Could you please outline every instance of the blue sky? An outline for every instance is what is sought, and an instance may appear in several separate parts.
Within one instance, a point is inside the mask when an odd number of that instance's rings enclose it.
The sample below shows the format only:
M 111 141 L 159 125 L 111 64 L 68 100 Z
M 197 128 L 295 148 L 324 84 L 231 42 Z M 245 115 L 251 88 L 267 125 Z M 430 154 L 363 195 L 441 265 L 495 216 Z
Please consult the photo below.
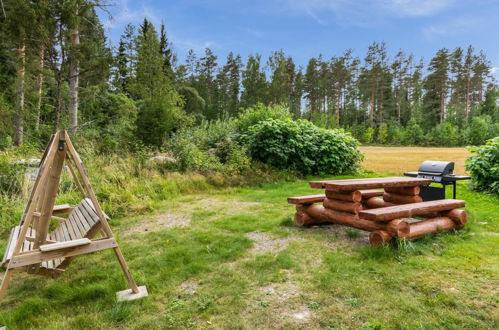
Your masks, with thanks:
M 345 49 L 352 48 L 357 56 L 364 57 L 368 45 L 374 41 L 385 41 L 392 56 L 401 48 L 417 57 L 423 57 L 426 64 L 438 48 L 444 47 L 452 49 L 458 46 L 465 47 L 471 44 L 478 50 L 484 50 L 492 64 L 495 76 L 499 78 L 499 0 L 310 0 L 306 1 L 292 0 L 251 0 L 247 1 L 231 0 L 109 0 L 111 17 L 104 12 L 100 13 L 110 41 L 115 46 L 127 22 L 137 25 L 146 17 L 158 26 L 163 21 L 178 57 L 182 61 L 190 48 L 200 54 L 209 46 L 219 57 L 220 64 L 230 50 L 240 54 L 245 58 L 250 54 L 259 53 L 266 57 L 274 50 L 282 49 L 300 65 L 306 65 L 307 59 L 323 54 L 326 58 L 341 54 Z

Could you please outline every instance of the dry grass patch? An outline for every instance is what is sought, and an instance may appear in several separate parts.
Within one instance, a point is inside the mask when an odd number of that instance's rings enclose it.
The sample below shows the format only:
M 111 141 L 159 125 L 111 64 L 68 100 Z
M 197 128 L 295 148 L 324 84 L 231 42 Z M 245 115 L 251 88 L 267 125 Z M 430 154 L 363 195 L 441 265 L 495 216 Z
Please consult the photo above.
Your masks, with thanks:
M 378 173 L 382 173 L 402 175 L 403 172 L 410 171 L 416 171 L 421 163 L 426 160 L 455 161 L 455 173 L 461 174 L 465 173 L 465 158 L 471 154 L 463 147 L 452 148 L 418 147 L 399 147 L 363 146 L 358 149 L 366 156 L 361 165 L 367 169 Z
M 290 241 L 297 241 L 302 239 L 298 237 L 293 237 L 279 238 L 275 239 L 271 237 L 267 234 L 259 232 L 251 232 L 244 235 L 253 241 L 254 245 L 250 252 L 251 255 L 269 252 L 273 253 L 277 253 L 285 249 Z

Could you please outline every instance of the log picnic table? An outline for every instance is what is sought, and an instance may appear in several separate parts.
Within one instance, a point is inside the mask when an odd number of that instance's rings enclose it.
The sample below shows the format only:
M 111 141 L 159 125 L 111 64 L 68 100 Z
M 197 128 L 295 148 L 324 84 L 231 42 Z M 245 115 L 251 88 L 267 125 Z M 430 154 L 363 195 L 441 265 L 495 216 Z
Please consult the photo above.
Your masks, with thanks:
M 465 206 L 465 202 L 461 200 L 449 199 L 424 202 L 419 195 L 420 186 L 432 183 L 431 179 L 401 177 L 313 181 L 308 184 L 313 188 L 326 189 L 324 194 L 295 197 L 288 198 L 288 203 L 297 205 L 294 220 L 295 224 L 299 226 L 312 225 L 323 223 L 336 223 L 371 232 L 369 238 L 371 245 L 386 244 L 395 237 L 413 239 L 442 230 L 461 228 L 467 223 L 467 215 L 465 211 L 458 209 Z M 415 216 L 423 218 L 409 222 L 404 219 Z

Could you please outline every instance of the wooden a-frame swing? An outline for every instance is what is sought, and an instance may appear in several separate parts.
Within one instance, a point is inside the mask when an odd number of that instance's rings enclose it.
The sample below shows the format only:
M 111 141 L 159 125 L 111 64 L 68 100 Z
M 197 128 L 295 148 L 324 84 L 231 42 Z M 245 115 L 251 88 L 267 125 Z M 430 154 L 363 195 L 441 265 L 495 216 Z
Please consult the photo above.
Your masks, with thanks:
M 137 287 L 108 223 L 109 219 L 102 209 L 91 186 L 82 162 L 69 137 L 65 131 L 59 131 L 52 136 L 41 160 L 39 171 L 29 199 L 19 225 L 12 229 L 2 263 L 6 270 L 0 286 L 0 304 L 3 299 L 14 270 L 24 270 L 31 274 L 37 274 L 47 276 L 56 277 L 61 274 L 75 256 L 107 249 L 113 250 L 127 279 L 130 289 L 122 291 L 117 293 L 118 300 L 131 300 L 140 298 L 148 295 L 146 286 Z M 82 194 L 84 199 L 77 206 L 63 205 L 54 205 L 64 165 L 68 168 L 76 185 Z M 49 228 L 52 220 L 58 221 L 58 225 L 53 231 L 49 232 Z M 101 238 L 94 239 L 99 233 L 103 233 Z

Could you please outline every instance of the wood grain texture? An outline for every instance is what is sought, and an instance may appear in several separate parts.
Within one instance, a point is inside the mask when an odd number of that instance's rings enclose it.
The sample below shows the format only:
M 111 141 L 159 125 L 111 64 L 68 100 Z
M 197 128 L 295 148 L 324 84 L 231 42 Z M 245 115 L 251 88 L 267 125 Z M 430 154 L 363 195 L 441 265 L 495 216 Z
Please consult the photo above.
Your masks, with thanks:
M 322 202 L 324 200 L 325 196 L 324 194 L 318 194 L 316 195 L 312 195 L 293 197 L 289 197 L 288 199 L 288 203 L 291 204 L 310 204 L 318 202 Z
M 384 177 L 382 178 L 349 179 L 342 180 L 313 181 L 309 183 L 310 187 L 315 188 L 325 188 L 331 191 L 350 191 L 375 188 L 398 187 L 410 187 L 430 184 L 431 180 L 427 179 L 403 177 Z
M 441 230 L 448 230 L 453 229 L 458 227 L 453 220 L 448 217 L 438 217 L 436 218 L 430 219 L 410 224 L 410 232 L 408 238 L 411 239 L 416 239 L 429 234 L 434 233 Z
M 395 194 L 399 195 L 403 195 L 414 196 L 419 195 L 420 191 L 420 187 L 419 186 L 416 186 L 412 187 L 386 187 L 385 190 L 386 192 Z
M 325 200 L 324 198 L 323 204 L 325 208 L 337 211 L 341 211 L 350 213 L 354 214 L 358 214 L 359 211 L 362 210 L 362 204 L 359 202 L 350 202 L 339 200 L 326 198 Z
M 385 221 L 400 218 L 409 217 L 426 214 L 437 211 L 445 211 L 466 206 L 465 205 L 465 201 L 461 200 L 448 199 L 446 200 L 441 200 L 424 202 L 411 204 L 399 205 L 389 207 L 365 210 L 360 211 L 359 215 L 365 219 L 377 221 Z
M 342 193 L 344 192 L 339 192 L 327 191 L 326 189 L 326 196 L 327 198 L 349 202 L 359 202 L 361 201 L 363 197 L 362 192 L 358 190 L 350 192 Z
M 319 223 L 336 223 L 367 231 L 383 230 L 388 232 L 394 236 L 401 237 L 407 236 L 409 232 L 409 225 L 404 221 L 396 219 L 388 222 L 379 222 L 361 219 L 356 215 L 348 213 L 331 210 L 317 204 L 313 204 L 303 208 L 302 211 L 307 213 L 310 217 L 314 219 Z
M 385 192 L 383 195 L 383 200 L 390 203 L 397 204 L 402 204 L 419 203 L 423 201 L 422 197 L 421 197 L 417 195 L 403 195 Z

